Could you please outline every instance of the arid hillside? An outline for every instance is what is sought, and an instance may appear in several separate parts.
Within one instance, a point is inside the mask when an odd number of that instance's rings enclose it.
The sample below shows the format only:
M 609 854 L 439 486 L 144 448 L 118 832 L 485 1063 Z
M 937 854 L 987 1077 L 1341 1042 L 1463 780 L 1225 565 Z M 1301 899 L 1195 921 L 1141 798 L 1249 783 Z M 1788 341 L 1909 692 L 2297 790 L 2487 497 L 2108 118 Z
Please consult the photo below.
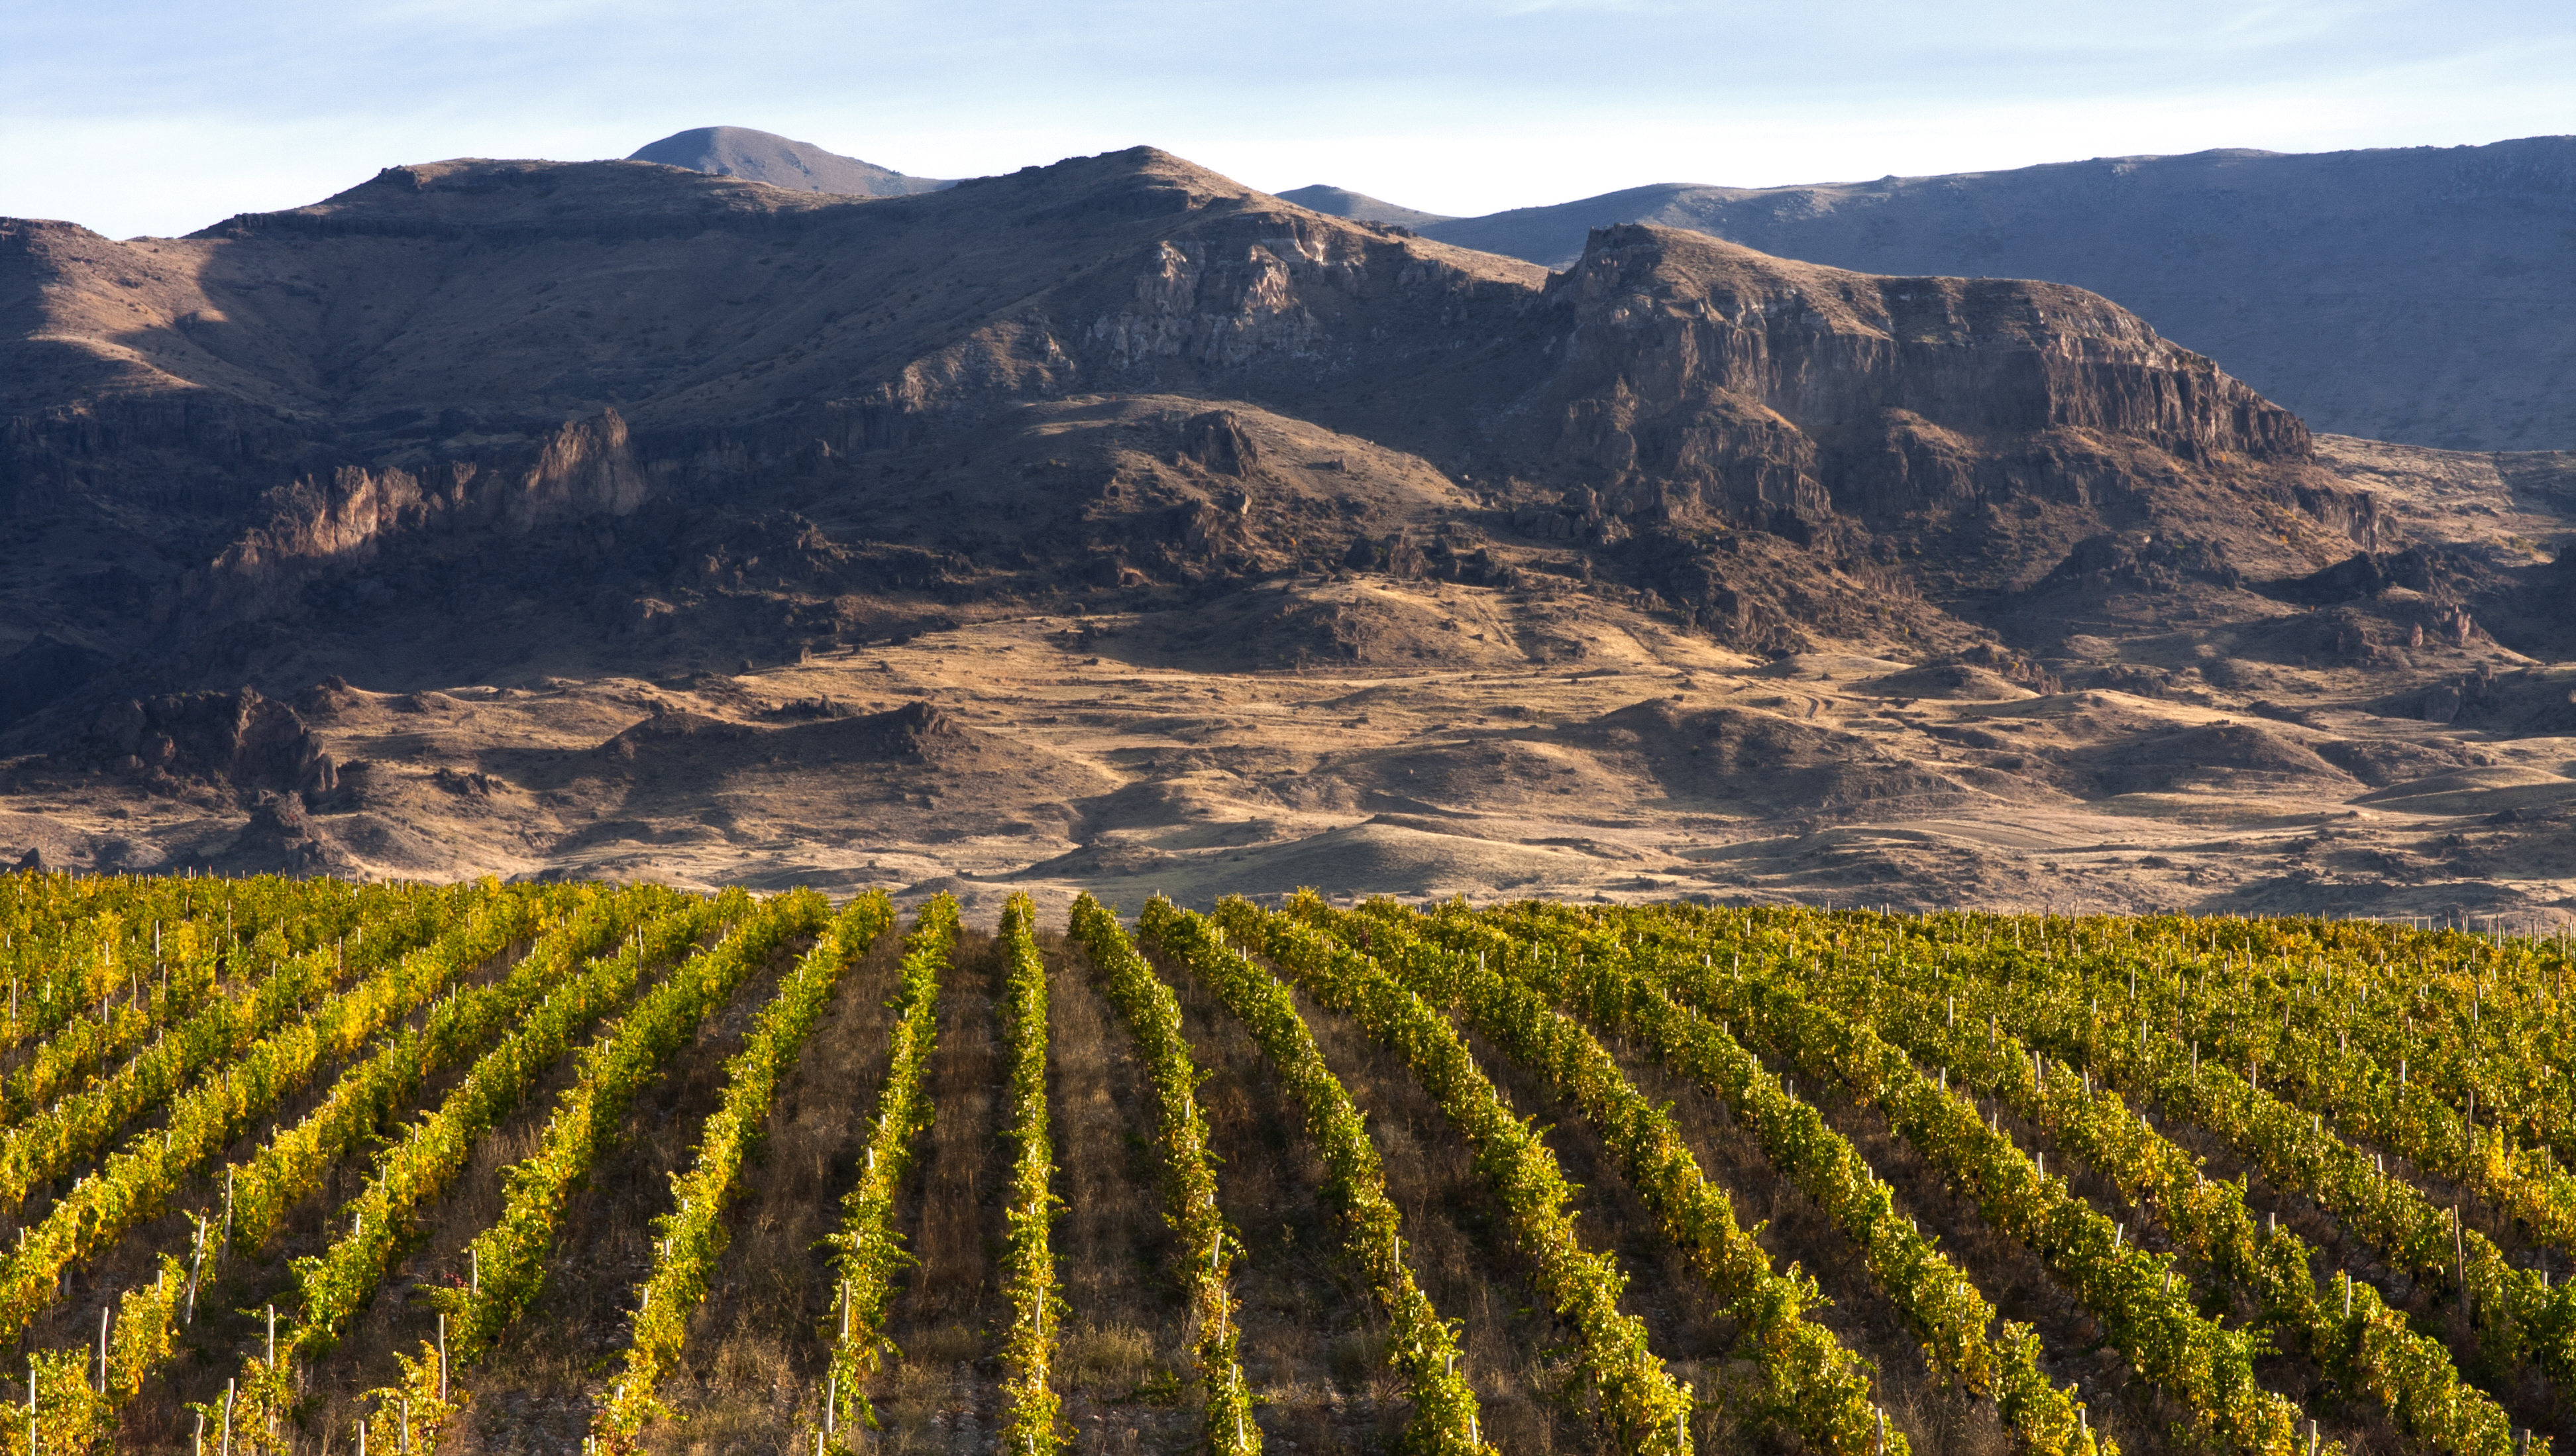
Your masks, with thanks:
M 1 851 L 74 866 L 296 866 L 390 875 L 621 873 L 727 883 L 1216 893 L 1290 888 L 1828 898 L 2536 914 L 2558 902 L 2569 626 L 2556 554 L 2576 473 L 2565 455 L 2461 455 L 2326 436 L 2100 295 L 2053 283 L 1847 273 L 1660 226 L 1598 229 L 1563 272 L 1308 210 L 1146 148 L 896 197 L 835 196 L 645 163 L 448 162 L 397 168 L 312 207 L 236 218 L 191 238 L 112 241 L 65 223 L 0 221 Z

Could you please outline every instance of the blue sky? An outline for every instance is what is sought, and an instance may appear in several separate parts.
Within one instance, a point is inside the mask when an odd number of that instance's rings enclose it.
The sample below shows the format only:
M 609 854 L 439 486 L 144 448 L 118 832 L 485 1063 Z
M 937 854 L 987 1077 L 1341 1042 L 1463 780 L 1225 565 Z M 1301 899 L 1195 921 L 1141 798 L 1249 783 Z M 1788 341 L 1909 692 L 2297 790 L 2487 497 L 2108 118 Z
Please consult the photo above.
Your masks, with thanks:
M 1619 0 L 1419 0 L 1415 3 L 1029 3 L 1025 1 L 676 5 L 654 0 L 406 0 L 392 4 L 13 0 L 0 21 L 0 214 L 68 218 L 117 236 L 188 231 L 232 213 L 311 202 L 394 164 L 456 156 L 613 157 L 690 125 L 733 124 L 777 131 L 918 175 L 975 175 L 1148 141 L 1271 191 L 1324 180 L 1437 212 L 1478 213 L 1664 180 L 1756 185 L 1982 169 L 2084 157 L 2249 146 L 2288 151 L 2472 143 L 2576 129 L 2576 8 L 2561 0 L 2454 0 L 2450 3 L 1923 4 L 1857 0 L 1754 6 Z

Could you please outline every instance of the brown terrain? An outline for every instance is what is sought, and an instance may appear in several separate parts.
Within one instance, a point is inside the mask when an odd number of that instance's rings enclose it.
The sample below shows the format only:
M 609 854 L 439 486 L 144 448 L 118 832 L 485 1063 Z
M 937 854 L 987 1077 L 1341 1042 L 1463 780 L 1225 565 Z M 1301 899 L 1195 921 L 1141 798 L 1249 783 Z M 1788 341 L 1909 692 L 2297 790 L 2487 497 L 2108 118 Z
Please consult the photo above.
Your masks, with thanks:
M 2323 435 L 2107 299 L 2057 283 L 1847 273 L 1660 226 L 1600 228 L 1564 272 L 1311 211 L 1143 147 L 908 196 L 848 197 L 652 164 L 460 161 L 396 168 L 311 208 L 235 218 L 188 238 L 112 241 L 63 222 L 0 223 L 0 854 L 69 868 L 661 877 L 679 883 L 947 889 L 987 907 L 1012 890 L 1204 902 L 1225 891 L 1822 899 L 1927 906 L 2554 918 L 2576 888 L 2576 635 L 2559 548 L 2576 534 L 2576 454 L 2464 454 Z

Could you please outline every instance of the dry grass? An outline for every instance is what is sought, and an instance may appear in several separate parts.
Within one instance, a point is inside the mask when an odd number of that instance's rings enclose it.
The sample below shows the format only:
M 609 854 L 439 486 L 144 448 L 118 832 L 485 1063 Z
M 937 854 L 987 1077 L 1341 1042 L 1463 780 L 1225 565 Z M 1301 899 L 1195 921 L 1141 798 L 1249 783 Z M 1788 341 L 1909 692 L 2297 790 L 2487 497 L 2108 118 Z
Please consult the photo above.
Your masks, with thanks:
M 1097 988 L 1098 974 L 1076 944 L 1045 937 L 1050 981 L 1050 1076 L 1060 1194 L 1067 1206 L 1052 1235 L 1070 1316 L 1056 1363 L 1068 1398 L 1066 1414 L 1087 1450 L 1176 1452 L 1195 1449 L 1203 1417 L 1196 1400 L 1185 1395 L 1191 1368 L 1189 1311 L 1170 1263 L 1175 1250 L 1165 1216 L 1167 1185 L 1154 1129 L 1155 1106 L 1147 1076 L 1121 1017 Z
M 820 1388 L 838 1295 L 828 1238 L 839 1226 L 840 1201 L 854 1181 L 885 1070 L 892 1018 L 888 1008 L 906 924 L 888 932 L 841 980 L 829 1009 L 781 1086 L 769 1126 L 726 1221 L 732 1238 L 713 1275 L 709 1297 L 692 1318 L 689 1341 L 663 1392 L 681 1421 L 657 1423 L 645 1433 L 649 1449 L 669 1453 L 805 1450 L 801 1436 L 819 1417 Z
M 996 1410 L 996 1376 L 984 1324 L 998 1306 L 994 1275 L 1003 1225 L 996 1197 L 1005 1185 L 1004 1151 L 999 1136 L 1001 1050 L 996 1007 L 1000 961 L 990 935 L 960 931 L 941 1002 L 938 1045 L 930 1078 L 934 1112 L 913 1176 L 915 1195 L 904 1235 L 917 1262 L 891 1307 L 887 1333 L 901 1352 L 871 1392 L 883 1426 L 879 1448 L 888 1453 L 979 1451 Z
M 185 1401 L 218 1401 L 246 1355 L 256 1352 L 266 1325 L 261 1309 L 272 1301 L 286 1307 L 295 1288 L 289 1261 L 321 1250 L 338 1231 L 326 1226 L 341 1204 L 361 1190 L 372 1165 L 361 1159 L 345 1159 L 326 1173 L 317 1192 L 287 1211 L 276 1234 L 263 1250 L 238 1252 L 222 1275 L 201 1288 L 196 1321 L 183 1332 L 180 1352 L 121 1414 L 119 1449 L 138 1451 L 187 1451 L 194 1417 L 183 1409 Z M 320 1066 L 311 1080 L 250 1131 L 204 1164 L 207 1170 L 173 1198 L 172 1211 L 137 1228 L 100 1257 L 75 1267 L 63 1280 L 61 1297 L 33 1323 L 21 1346 L 50 1348 L 95 1346 L 99 1308 L 127 1288 L 150 1281 L 162 1252 L 186 1257 L 193 1229 L 186 1210 L 221 1209 L 224 1166 L 249 1161 L 279 1128 L 294 1126 L 323 1101 L 340 1074 L 375 1049 L 371 1046 L 350 1060 Z M 460 1066 L 433 1078 L 388 1123 L 388 1128 L 433 1107 L 464 1074 Z M 460 984 L 485 986 L 501 978 L 530 947 L 522 940 L 474 969 Z M 15 1212 L 19 1221 L 34 1224 L 51 1207 L 51 1195 L 41 1193 Z M 165 1122 L 166 1107 L 136 1124 L 137 1132 L 156 1130 Z M 23 1380 L 0 1385 L 22 1401 Z M 0 1237 L 14 1237 L 15 1221 L 0 1221 Z M 426 1010 L 406 1018 L 411 1027 L 425 1020 Z
M 457 1384 L 472 1400 L 442 1449 L 451 1453 L 580 1451 L 592 1404 L 624 1336 L 635 1287 L 649 1270 L 654 1218 L 670 1209 L 669 1177 L 689 1163 L 699 1126 L 721 1097 L 724 1061 L 738 1050 L 754 1015 L 774 992 L 776 979 L 806 947 L 801 941 L 782 948 L 674 1059 L 666 1075 L 639 1094 L 623 1119 L 615 1149 L 601 1158 L 566 1208 L 542 1293 L 481 1365 L 457 1373 Z M 462 1247 L 500 1212 L 498 1179 L 485 1175 L 437 1210 L 437 1225 L 404 1266 L 404 1282 L 454 1277 L 463 1261 Z M 402 1348 L 413 1349 L 435 1328 L 432 1313 L 416 1299 L 387 1329 Z M 505 1133 L 521 1155 L 532 1147 L 552 1104 L 527 1108 Z M 372 1359 L 371 1385 L 391 1372 L 388 1350 L 359 1351 Z M 483 1155 L 498 1171 L 503 1150 L 496 1146 Z M 361 1387 L 354 1378 L 337 1387 L 344 1392 Z

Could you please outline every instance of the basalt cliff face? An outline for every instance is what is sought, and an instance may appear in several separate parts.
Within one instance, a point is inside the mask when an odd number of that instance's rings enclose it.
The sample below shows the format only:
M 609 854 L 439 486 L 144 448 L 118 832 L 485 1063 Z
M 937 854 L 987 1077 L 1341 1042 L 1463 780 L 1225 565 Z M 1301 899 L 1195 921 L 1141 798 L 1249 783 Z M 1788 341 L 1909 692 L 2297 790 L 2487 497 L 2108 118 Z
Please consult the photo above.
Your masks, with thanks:
M 710 807 L 788 756 L 780 724 L 907 710 L 944 693 L 905 665 L 1036 649 L 1070 677 L 1134 671 L 1395 683 L 1430 674 L 1748 673 L 1747 699 L 1649 714 L 1681 737 L 1766 712 L 1796 721 L 1824 803 L 2083 801 L 2110 781 L 2025 752 L 1934 770 L 1964 739 L 1921 736 L 1882 774 L 1883 745 L 1825 729 L 1832 699 L 1762 691 L 1782 663 L 1860 662 L 1893 700 L 1976 702 L 2088 687 L 2202 710 L 2325 693 L 2291 674 L 2349 670 L 2352 701 L 2505 703 L 2516 652 L 2548 660 L 2568 629 L 2533 543 L 2553 463 L 2475 543 L 2421 510 L 2465 464 L 2330 440 L 2105 298 L 2057 283 L 1870 275 L 1779 259 L 1684 229 L 1600 228 L 1561 273 L 1293 205 L 1147 148 L 909 195 L 850 198 L 643 163 L 448 162 L 399 167 L 312 207 L 238 217 L 190 238 L 111 241 L 65 223 L 0 221 L 1 733 L 26 773 L 95 772 L 209 814 L 243 796 L 299 794 L 312 823 L 268 813 L 251 845 L 299 834 L 296 864 L 421 865 L 440 815 L 518 827 L 454 862 L 527 869 L 647 864 L 618 846 L 668 842 L 665 820 L 616 816 L 649 800 L 740 847 L 754 814 Z M 924 842 L 1012 841 L 1010 864 L 1149 865 L 1131 830 L 1204 818 L 1208 773 L 1250 782 L 1218 719 L 1155 710 L 1163 748 L 1056 745 L 1021 767 L 1032 782 L 1090 785 L 1044 803 L 984 802 L 940 830 L 951 787 L 999 768 L 923 766 Z M 731 724 L 690 809 L 664 797 L 689 755 L 619 784 L 513 758 L 466 689 L 568 695 L 564 731 L 601 743 L 648 717 Z M 1331 815 L 1459 813 L 1466 759 L 1395 769 L 1380 746 L 1261 780 L 1276 821 L 1245 844 L 1352 829 Z M 293 765 L 235 774 L 220 753 L 142 751 L 185 693 L 252 691 L 300 705 Z M 1689 773 L 1594 785 L 1621 813 L 1683 800 L 1754 822 L 1784 810 L 1697 759 Z M 1493 762 L 1505 787 L 1566 760 L 1615 765 L 1626 719 L 1530 739 Z M 1331 720 L 1364 738 L 1403 718 L 1378 697 Z M 1072 715 L 1003 711 L 992 729 L 1096 722 L 1100 696 Z M 762 674 L 814 675 L 809 692 L 755 691 Z M 1007 678 L 1002 657 L 951 686 Z
M 305 476 L 264 496 L 268 518 L 228 545 L 205 572 L 183 575 L 177 604 L 219 623 L 296 614 L 301 588 L 352 575 L 405 550 L 429 558 L 448 558 L 496 539 L 521 538 L 548 524 L 594 519 L 611 521 L 634 514 L 650 495 L 651 484 L 637 462 L 623 418 L 612 410 L 559 427 L 517 467 L 454 459 L 417 474 L 398 465 L 336 467 L 327 478 Z
M 2016 281 L 1881 278 L 1787 262 L 1682 232 L 1629 224 L 1596 233 L 1573 269 L 1550 278 L 1544 298 L 1566 322 L 1561 361 L 1543 391 L 1560 427 L 1545 450 L 1564 466 L 1659 498 L 1667 519 L 1695 523 L 1787 516 L 1818 527 L 1840 509 L 1881 520 L 2036 491 L 2082 491 L 2057 455 L 2096 456 L 2109 438 L 2158 451 L 2176 462 L 2305 462 L 2310 444 L 2305 426 L 2202 358 L 2162 340 L 2133 316 L 2082 290 Z
M 2105 157 L 2001 171 L 1764 188 L 1661 184 L 1474 218 L 1423 218 L 1414 225 L 1442 240 L 1565 268 L 1583 253 L 1590 230 L 1631 221 L 1699 231 L 1771 253 L 1875 273 L 2034 277 L 2096 290 L 2150 320 L 2160 332 L 2214 357 L 2321 430 L 2465 450 L 2563 450 L 2576 445 L 2576 334 L 2566 326 L 2576 272 L 2565 266 L 2567 229 L 2576 219 L 2576 136 L 2539 136 L 2477 146 L 2400 148 L 2301 155 L 2228 148 L 2185 155 Z

